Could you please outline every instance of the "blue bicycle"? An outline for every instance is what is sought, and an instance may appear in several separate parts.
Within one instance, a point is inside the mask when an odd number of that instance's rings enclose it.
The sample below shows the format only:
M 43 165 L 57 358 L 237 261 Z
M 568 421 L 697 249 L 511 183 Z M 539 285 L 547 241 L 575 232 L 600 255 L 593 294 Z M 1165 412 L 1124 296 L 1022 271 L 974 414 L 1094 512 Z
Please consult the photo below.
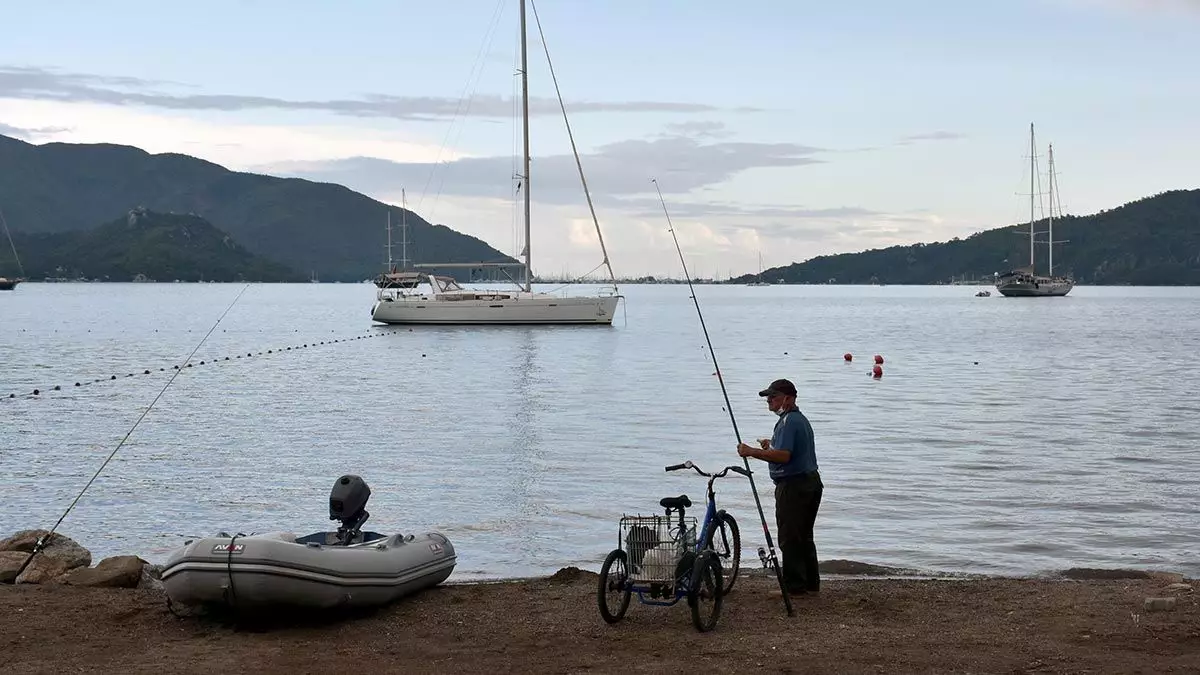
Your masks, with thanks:
M 708 478 L 707 505 L 702 527 L 697 531 L 696 518 L 686 516 L 686 509 L 693 504 L 687 495 L 663 498 L 659 503 L 665 510 L 665 516 L 622 516 L 617 548 L 609 553 L 600 570 L 598 589 L 599 611 L 606 622 L 615 623 L 623 619 L 635 591 L 641 604 L 671 606 L 685 597 L 690 605 L 694 625 L 701 633 L 713 629 L 719 618 L 723 597 L 733 585 L 740 563 L 740 536 L 735 519 L 723 510 L 717 510 L 713 482 L 730 471 L 749 476 L 743 467 L 729 466 L 715 474 L 705 473 L 691 461 L 667 467 L 666 471 L 691 469 Z M 722 558 L 730 561 L 727 578 L 722 563 Z M 703 603 L 711 603 L 706 612 Z

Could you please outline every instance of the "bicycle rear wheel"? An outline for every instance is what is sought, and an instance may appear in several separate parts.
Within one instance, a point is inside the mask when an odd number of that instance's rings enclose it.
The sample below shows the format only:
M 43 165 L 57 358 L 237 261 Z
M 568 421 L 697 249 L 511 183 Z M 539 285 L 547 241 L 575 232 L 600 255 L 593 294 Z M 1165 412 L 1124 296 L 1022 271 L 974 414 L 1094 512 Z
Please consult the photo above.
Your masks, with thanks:
M 607 623 L 615 623 L 621 620 L 626 612 L 631 600 L 631 592 L 630 577 L 626 553 L 620 549 L 614 549 L 607 556 L 600 570 L 597 597 L 600 614 Z

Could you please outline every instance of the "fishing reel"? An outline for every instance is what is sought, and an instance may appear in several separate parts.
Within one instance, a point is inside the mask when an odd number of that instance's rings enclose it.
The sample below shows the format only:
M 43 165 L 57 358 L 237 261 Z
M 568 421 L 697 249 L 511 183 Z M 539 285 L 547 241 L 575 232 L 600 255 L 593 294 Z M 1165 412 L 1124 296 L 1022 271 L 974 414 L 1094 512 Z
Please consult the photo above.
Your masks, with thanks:
M 371 494 L 370 488 L 362 478 L 356 475 L 343 475 L 334 483 L 329 500 L 329 508 L 330 520 L 338 520 L 341 524 L 337 531 L 335 545 L 344 545 L 353 543 L 355 539 L 361 537 L 360 529 L 370 516 L 364 508 Z

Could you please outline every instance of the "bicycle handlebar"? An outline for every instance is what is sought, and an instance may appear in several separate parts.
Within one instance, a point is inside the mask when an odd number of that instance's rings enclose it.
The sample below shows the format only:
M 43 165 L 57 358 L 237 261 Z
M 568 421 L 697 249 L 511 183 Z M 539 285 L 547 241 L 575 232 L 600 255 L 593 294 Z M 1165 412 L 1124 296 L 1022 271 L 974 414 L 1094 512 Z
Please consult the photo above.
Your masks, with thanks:
M 730 471 L 749 477 L 752 473 L 742 467 L 734 465 L 727 466 L 715 475 L 703 471 L 690 460 L 683 463 L 665 467 L 665 471 L 669 472 L 677 470 L 690 468 L 695 470 L 698 474 L 705 477 L 716 478 L 724 477 Z

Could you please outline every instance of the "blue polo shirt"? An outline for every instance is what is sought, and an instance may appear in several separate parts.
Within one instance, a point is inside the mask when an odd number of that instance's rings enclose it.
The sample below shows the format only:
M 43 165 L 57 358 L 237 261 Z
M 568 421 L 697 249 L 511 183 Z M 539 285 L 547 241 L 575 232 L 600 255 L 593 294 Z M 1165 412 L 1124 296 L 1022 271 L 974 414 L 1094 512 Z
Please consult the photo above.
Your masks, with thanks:
M 770 477 L 777 482 L 783 478 L 799 474 L 818 471 L 818 467 L 815 452 L 815 441 L 811 425 L 805 416 L 798 410 L 791 410 L 780 417 L 775 425 L 770 448 L 790 451 L 790 459 L 785 463 L 768 462 Z

